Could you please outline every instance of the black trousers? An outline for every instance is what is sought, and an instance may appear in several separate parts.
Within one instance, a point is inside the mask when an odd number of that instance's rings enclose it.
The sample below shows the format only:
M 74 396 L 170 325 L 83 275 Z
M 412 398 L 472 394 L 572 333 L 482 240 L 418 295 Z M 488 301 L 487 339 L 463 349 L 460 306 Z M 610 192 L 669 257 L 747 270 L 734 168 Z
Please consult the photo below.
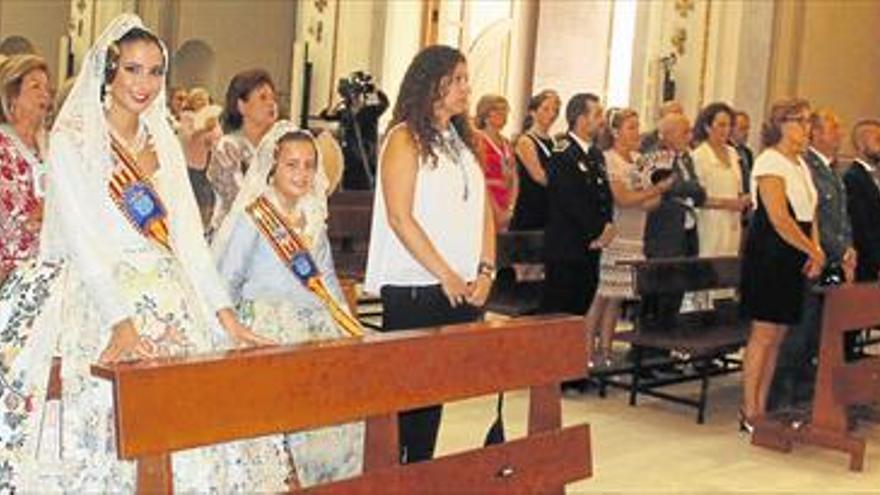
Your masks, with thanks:
M 544 291 L 541 306 L 542 313 L 566 313 L 578 315 L 585 315 L 593 301 L 598 287 L 599 277 L 599 250 L 589 253 L 588 261 L 562 261 L 546 260 L 545 265 Z
M 420 328 L 440 325 L 478 321 L 482 318 L 482 310 L 469 305 L 460 306 L 453 308 L 444 294 L 440 285 L 420 286 L 384 286 L 381 290 L 381 297 L 383 305 L 383 332 Z M 398 417 L 401 463 L 410 463 L 430 460 L 433 456 L 442 413 L 442 404 L 401 412 Z

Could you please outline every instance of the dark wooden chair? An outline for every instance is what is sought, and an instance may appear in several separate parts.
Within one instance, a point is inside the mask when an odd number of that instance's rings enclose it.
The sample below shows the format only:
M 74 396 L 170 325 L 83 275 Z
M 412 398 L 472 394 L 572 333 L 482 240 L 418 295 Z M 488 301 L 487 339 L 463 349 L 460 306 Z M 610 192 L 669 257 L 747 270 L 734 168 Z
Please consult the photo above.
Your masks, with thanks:
M 589 424 L 562 427 L 559 382 L 580 375 L 586 363 L 584 353 L 571 351 L 586 346 L 580 318 L 530 318 L 517 320 L 467 324 L 313 344 L 234 351 L 223 354 L 93 366 L 92 373 L 113 383 L 117 448 L 120 459 L 137 460 L 137 480 L 139 493 L 172 493 L 171 455 L 176 451 L 235 440 L 320 427 L 366 418 L 365 463 L 363 476 L 314 487 L 300 491 L 320 494 L 379 493 L 564 493 L 564 484 L 591 476 L 592 470 Z M 531 390 L 527 437 L 411 465 L 399 464 L 397 411 L 527 387 Z
M 844 358 L 844 333 L 854 329 L 876 327 L 880 322 L 880 284 L 854 284 L 828 289 L 823 294 L 823 310 L 818 367 L 811 416 L 806 424 L 796 427 L 767 419 L 757 422 L 752 438 L 752 444 L 784 452 L 790 452 L 794 443 L 807 443 L 848 453 L 850 458 L 849 468 L 854 471 L 862 471 L 864 462 L 865 440 L 850 432 L 852 426 L 848 416 L 848 407 L 858 405 L 868 405 L 880 401 L 880 357 L 872 356 L 852 362 L 846 362 Z
M 636 406 L 639 395 L 646 395 L 697 408 L 696 422 L 702 424 L 705 420 L 709 384 L 712 377 L 741 370 L 740 361 L 729 356 L 744 346 L 747 338 L 748 324 L 739 318 L 738 306 L 731 304 L 717 304 L 715 309 L 681 314 L 670 328 L 644 325 L 640 319 L 636 319 L 634 330 L 615 334 L 615 339 L 629 343 L 632 347 L 632 364 L 595 372 L 592 377 L 599 382 L 600 395 L 604 395 L 606 387 L 611 386 L 628 390 L 630 405 Z M 630 262 L 636 268 L 636 288 L 639 296 L 670 294 L 715 289 L 738 288 L 740 276 L 740 263 L 738 257 L 717 257 L 713 258 L 677 258 L 655 259 Z M 668 386 L 691 381 L 700 381 L 700 391 L 697 399 L 660 390 Z M 659 378 L 647 378 L 652 371 L 671 368 L 681 371 L 674 376 Z M 644 356 L 646 348 L 666 351 L 669 357 L 648 359 Z

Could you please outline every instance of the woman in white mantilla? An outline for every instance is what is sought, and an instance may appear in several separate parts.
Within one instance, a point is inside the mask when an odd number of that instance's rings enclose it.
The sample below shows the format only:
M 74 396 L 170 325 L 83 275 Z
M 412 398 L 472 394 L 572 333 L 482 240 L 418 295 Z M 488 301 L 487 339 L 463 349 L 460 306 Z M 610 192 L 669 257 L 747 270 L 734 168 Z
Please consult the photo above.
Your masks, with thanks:
M 362 329 L 345 307 L 343 295 L 336 277 L 326 227 L 328 182 L 324 171 L 317 140 L 307 131 L 297 130 L 290 122 L 280 121 L 263 139 L 234 204 L 216 236 L 212 247 L 241 319 L 261 334 L 287 344 L 340 338 L 362 334 Z M 274 488 L 259 485 L 259 480 L 269 478 L 280 457 L 292 462 L 291 485 L 305 486 L 352 477 L 361 472 L 363 452 L 363 424 L 359 422 L 286 435 L 282 443 L 280 438 L 242 442 L 245 465 L 258 488 Z M 258 474 L 260 465 L 265 472 Z
M 59 114 L 50 137 L 49 182 L 38 266 L 13 273 L 0 291 L 0 378 L 0 491 L 97 493 L 134 491 L 135 463 L 119 461 L 115 451 L 111 385 L 89 375 L 92 363 L 206 352 L 234 345 L 268 343 L 238 322 L 202 234 L 198 211 L 187 179 L 185 162 L 179 143 L 168 123 L 163 85 L 169 56 L 156 36 L 145 29 L 137 16 L 123 15 L 113 21 L 90 50 L 69 96 Z M 178 452 L 173 456 L 176 491 L 226 491 L 229 484 L 226 457 L 215 447 Z M 45 399 L 50 365 L 54 354 L 62 356 L 60 407 Z

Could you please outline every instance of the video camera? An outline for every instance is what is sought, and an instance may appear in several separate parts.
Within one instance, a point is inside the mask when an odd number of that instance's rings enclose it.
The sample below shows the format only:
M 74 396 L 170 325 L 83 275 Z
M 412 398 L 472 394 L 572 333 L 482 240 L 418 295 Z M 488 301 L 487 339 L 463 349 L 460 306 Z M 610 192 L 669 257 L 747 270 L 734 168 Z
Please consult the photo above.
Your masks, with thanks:
M 355 71 L 347 78 L 341 78 L 338 83 L 337 90 L 338 94 L 346 101 L 350 101 L 355 99 L 359 95 L 363 96 L 374 92 L 376 88 L 373 78 L 370 74 L 362 71 Z

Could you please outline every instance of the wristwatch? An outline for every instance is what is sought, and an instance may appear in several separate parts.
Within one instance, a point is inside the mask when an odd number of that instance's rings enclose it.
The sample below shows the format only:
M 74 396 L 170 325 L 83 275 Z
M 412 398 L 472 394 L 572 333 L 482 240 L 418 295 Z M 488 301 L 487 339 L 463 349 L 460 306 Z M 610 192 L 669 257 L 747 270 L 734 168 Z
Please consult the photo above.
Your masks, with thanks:
M 496 277 L 496 269 L 495 265 L 489 262 L 485 261 L 480 261 L 477 268 L 478 275 L 484 275 L 488 277 L 492 281 L 494 281 Z

